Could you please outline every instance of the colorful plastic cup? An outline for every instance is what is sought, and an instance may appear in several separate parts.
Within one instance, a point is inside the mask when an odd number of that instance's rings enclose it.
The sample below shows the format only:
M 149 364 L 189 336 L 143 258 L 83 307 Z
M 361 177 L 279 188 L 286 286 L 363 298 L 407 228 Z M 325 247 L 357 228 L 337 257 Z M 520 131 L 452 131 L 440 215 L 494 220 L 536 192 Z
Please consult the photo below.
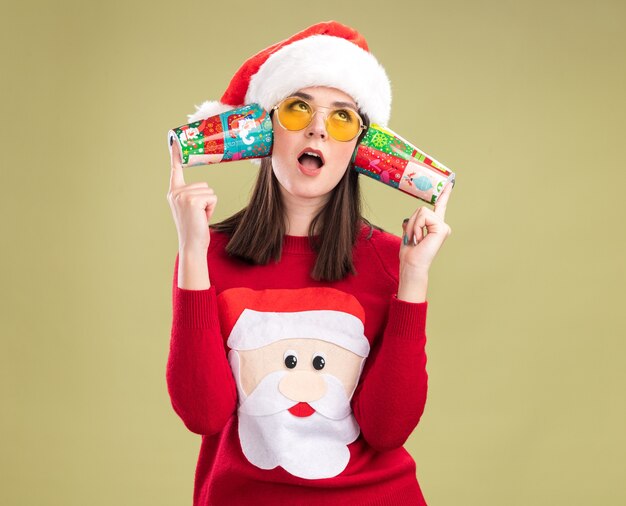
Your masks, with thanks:
M 273 142 L 273 135 L 272 122 L 268 112 L 255 103 L 221 113 L 217 115 L 172 129 L 168 133 L 168 144 L 171 157 L 171 146 L 174 141 L 179 145 L 183 167 L 211 164 L 246 159 L 262 158 L 271 154 Z
M 364 137 L 355 150 L 352 161 L 355 169 L 359 172 L 430 204 L 435 204 L 445 185 L 456 177 L 454 172 L 407 141 L 394 132 L 376 124 L 372 124 Z

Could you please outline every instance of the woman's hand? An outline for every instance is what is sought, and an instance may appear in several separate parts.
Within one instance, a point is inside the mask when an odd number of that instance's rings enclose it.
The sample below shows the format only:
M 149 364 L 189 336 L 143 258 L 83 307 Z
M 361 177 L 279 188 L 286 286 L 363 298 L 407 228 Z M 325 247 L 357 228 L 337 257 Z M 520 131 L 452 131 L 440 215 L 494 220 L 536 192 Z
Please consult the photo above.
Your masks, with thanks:
M 217 202 L 217 197 L 212 189 L 204 182 L 185 184 L 181 159 L 178 144 L 174 141 L 172 148 L 170 186 L 167 196 L 176 226 L 179 240 L 179 252 L 206 254 L 210 241 L 209 221 L 215 209 Z
M 414 302 L 422 302 L 426 300 L 426 292 L 428 281 L 428 272 L 435 257 L 445 240 L 451 233 L 451 227 L 444 222 L 446 207 L 453 185 L 449 182 L 440 195 L 433 210 L 423 206 L 418 208 L 416 212 L 408 219 L 403 222 L 403 242 L 400 248 L 400 275 L 398 293 L 398 299 Z

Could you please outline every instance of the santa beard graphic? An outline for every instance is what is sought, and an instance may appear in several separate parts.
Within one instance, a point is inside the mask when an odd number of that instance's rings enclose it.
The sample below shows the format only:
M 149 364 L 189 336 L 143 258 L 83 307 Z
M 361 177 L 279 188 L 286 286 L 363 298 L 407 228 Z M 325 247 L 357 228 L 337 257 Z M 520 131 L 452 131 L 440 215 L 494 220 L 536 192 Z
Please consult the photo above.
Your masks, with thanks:
M 352 413 L 351 406 L 344 387 L 338 379 L 328 374 L 322 375 L 328 388 L 325 396 L 308 404 L 316 411 L 309 415 L 305 406 L 303 410 L 292 409 L 297 403 L 284 396 L 279 390 L 279 383 L 288 371 L 276 371 L 265 376 L 247 397 L 242 390 L 239 379 L 239 359 L 237 351 L 231 350 L 229 357 L 239 391 L 238 428 L 242 451 L 250 463 L 262 469 L 271 469 L 280 466 L 292 475 L 307 479 L 330 478 L 336 476 L 346 468 L 350 458 L 350 453 L 347 445 L 356 440 L 361 431 Z

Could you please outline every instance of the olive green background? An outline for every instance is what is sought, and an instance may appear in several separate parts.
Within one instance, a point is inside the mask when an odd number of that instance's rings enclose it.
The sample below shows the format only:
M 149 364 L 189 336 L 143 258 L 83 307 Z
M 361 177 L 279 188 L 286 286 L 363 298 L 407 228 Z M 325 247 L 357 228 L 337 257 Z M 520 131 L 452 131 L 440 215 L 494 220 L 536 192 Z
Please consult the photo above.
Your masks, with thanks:
M 333 2 L 4 2 L 0 21 L 2 144 L 0 412 L 0 503 L 4 505 L 190 505 L 200 437 L 188 432 L 171 407 L 164 379 L 171 319 L 171 285 L 178 240 L 166 196 L 170 177 L 166 130 L 181 124 L 202 100 L 219 98 L 239 65 L 250 55 L 316 22 L 334 19 L 360 29 L 393 81 L 391 128 L 458 173 L 446 218 L 453 230 L 432 267 L 429 290 L 428 349 L 429 396 L 424 417 L 406 445 L 417 462 L 419 482 L 430 505 L 625 505 L 624 462 L 626 446 L 624 284 L 624 183 L 626 6 L 622 1 L 491 1 Z M 187 169 L 187 182 L 208 181 L 220 197 L 215 219 L 222 219 L 244 206 L 256 169 L 249 161 Z M 421 202 L 362 176 L 369 218 L 395 234 Z

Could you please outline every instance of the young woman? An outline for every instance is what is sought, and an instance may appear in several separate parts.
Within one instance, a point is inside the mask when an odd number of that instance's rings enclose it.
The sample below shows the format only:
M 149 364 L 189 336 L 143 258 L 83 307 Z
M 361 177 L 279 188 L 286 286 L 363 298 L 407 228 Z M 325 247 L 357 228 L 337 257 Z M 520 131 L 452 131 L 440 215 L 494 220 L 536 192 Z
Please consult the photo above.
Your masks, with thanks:
M 261 162 L 259 175 L 248 206 L 223 222 L 209 226 L 218 198 L 206 183 L 185 184 L 178 150 L 173 144 L 169 200 L 178 234 L 179 248 L 174 270 L 172 338 L 167 373 L 168 388 L 175 411 L 190 430 L 203 436 L 195 478 L 194 505 L 347 505 L 426 504 L 416 478 L 415 462 L 402 446 L 415 427 L 424 411 L 427 389 L 425 342 L 426 298 L 429 267 L 451 230 L 444 220 L 450 185 L 442 193 L 433 211 L 423 206 L 402 223 L 403 240 L 370 224 L 361 215 L 358 173 L 350 168 L 351 155 L 370 122 L 387 124 L 391 96 L 388 78 L 357 31 L 336 22 L 317 24 L 255 55 L 241 66 L 219 104 L 206 102 L 189 119 L 193 121 L 242 104 L 256 102 L 271 111 L 274 134 L 273 154 Z

